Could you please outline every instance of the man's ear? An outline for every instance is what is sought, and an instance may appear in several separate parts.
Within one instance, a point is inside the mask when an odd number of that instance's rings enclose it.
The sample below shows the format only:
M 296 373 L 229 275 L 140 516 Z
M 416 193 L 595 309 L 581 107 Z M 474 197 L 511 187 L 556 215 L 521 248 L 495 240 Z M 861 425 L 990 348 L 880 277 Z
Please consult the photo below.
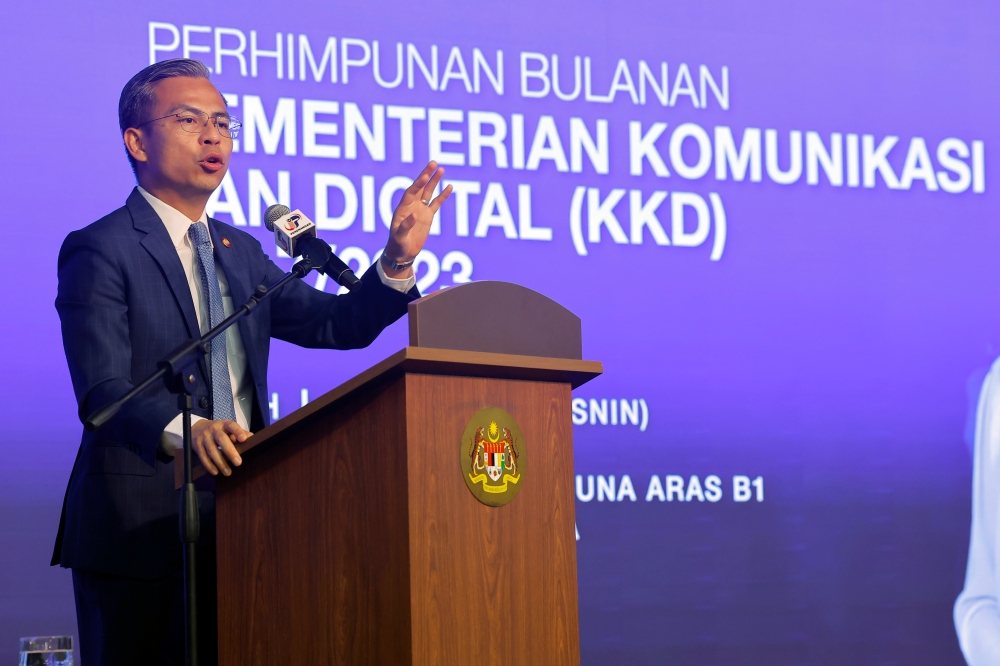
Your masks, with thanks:
M 136 162 L 147 162 L 149 158 L 145 146 L 145 138 L 140 130 L 133 128 L 127 128 L 123 135 L 123 139 L 126 149 Z

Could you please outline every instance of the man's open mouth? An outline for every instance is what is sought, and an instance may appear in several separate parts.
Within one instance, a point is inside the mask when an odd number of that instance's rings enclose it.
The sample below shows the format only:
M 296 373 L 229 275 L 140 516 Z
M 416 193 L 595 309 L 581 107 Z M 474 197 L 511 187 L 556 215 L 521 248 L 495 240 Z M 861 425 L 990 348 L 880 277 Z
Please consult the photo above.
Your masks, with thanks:
M 221 155 L 212 153 L 207 156 L 200 162 L 203 167 L 211 171 L 217 171 L 224 167 L 224 162 Z

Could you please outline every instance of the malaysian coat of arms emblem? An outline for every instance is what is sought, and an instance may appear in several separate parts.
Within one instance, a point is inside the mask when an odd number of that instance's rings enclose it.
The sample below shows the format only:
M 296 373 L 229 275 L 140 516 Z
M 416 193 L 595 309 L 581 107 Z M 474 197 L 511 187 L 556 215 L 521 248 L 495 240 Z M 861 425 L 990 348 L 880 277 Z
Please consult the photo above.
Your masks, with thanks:
M 466 484 L 474 496 L 481 502 L 489 506 L 498 507 L 510 502 L 522 487 L 527 466 L 526 447 L 519 426 L 510 414 L 499 408 L 486 408 L 476 413 L 468 423 L 463 434 L 461 449 L 461 465 Z

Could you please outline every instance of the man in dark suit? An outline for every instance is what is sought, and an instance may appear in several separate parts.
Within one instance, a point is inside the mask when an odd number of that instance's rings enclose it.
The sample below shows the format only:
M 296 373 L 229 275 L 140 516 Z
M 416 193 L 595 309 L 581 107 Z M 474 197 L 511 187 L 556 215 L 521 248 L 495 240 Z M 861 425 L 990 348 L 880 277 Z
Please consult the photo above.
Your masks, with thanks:
M 67 237 L 59 255 L 58 307 L 65 349 L 81 417 L 114 400 L 155 369 L 157 361 L 182 342 L 208 329 L 241 304 L 258 284 L 271 284 L 283 274 L 252 236 L 205 216 L 206 203 L 226 174 L 237 124 L 201 62 L 181 59 L 150 65 L 124 87 L 119 105 L 119 120 L 127 153 L 138 183 L 122 208 Z M 176 399 L 161 385 L 148 389 L 97 432 L 85 433 L 69 482 L 52 563 L 72 568 L 78 619 L 82 665 L 183 664 L 183 603 L 177 493 L 173 487 L 172 453 L 180 444 L 180 417 Z M 341 296 L 327 294 L 294 280 L 213 343 L 211 353 L 199 364 L 192 449 L 210 473 L 229 475 L 242 463 L 236 447 L 269 421 L 267 378 L 269 339 L 274 337 L 307 347 L 347 349 L 367 346 L 386 326 L 405 314 L 407 303 L 417 297 L 411 264 L 426 239 L 433 215 L 450 193 L 450 187 L 432 198 L 443 172 L 432 161 L 405 193 L 394 214 L 382 259 L 362 276 L 363 289 Z M 201 492 L 202 532 L 199 567 L 202 578 L 204 663 L 214 663 L 214 509 L 211 494 Z

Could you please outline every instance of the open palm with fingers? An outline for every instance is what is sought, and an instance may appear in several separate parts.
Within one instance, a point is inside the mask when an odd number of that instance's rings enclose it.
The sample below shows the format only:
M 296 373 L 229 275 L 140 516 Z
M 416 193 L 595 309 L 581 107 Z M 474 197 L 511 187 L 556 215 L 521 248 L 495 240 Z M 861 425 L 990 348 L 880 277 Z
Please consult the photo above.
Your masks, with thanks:
M 411 185 L 405 190 L 400 202 L 394 211 L 389 233 L 389 239 L 384 252 L 386 257 L 399 263 L 411 262 L 423 247 L 430 229 L 434 215 L 453 191 L 450 184 L 434 198 L 434 192 L 444 174 L 444 168 L 439 168 L 436 162 L 431 161 Z M 412 269 L 407 268 L 389 277 L 401 277 L 408 274 Z M 388 275 L 392 272 L 383 265 Z

